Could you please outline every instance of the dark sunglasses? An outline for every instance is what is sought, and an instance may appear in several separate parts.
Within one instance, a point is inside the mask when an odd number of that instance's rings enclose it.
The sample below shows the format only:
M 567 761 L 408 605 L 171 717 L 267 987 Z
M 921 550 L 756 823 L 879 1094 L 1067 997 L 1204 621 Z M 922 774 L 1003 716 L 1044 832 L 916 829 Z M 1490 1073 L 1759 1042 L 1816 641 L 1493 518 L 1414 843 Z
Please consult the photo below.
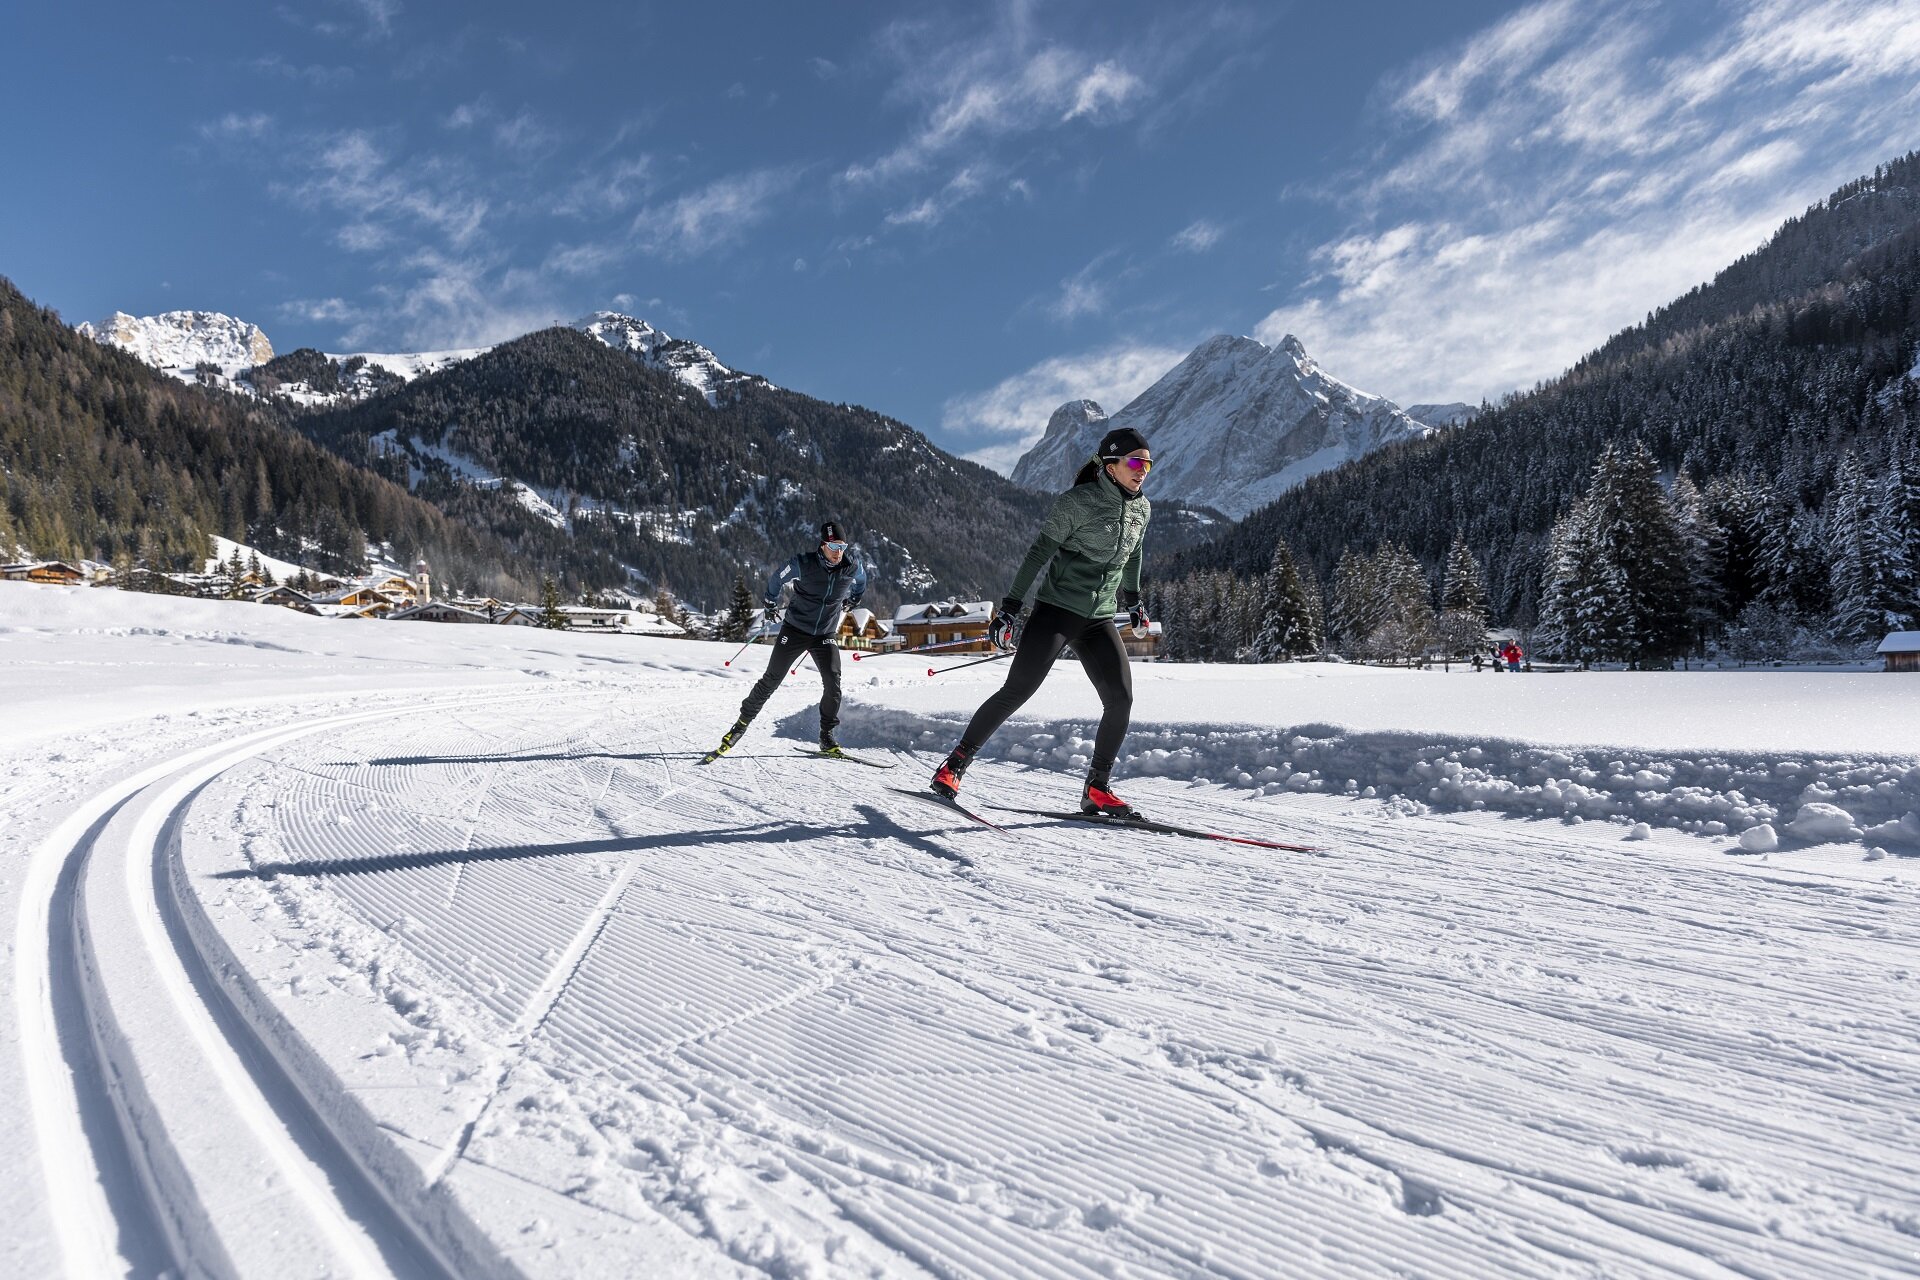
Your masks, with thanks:
M 1103 460 L 1109 463 L 1124 464 L 1126 468 L 1144 475 L 1150 473 L 1153 465 L 1153 460 L 1149 458 L 1119 457 L 1110 457 Z
M 849 545 L 846 541 L 829 541 L 821 544 L 825 549 L 836 552 L 844 553 Z

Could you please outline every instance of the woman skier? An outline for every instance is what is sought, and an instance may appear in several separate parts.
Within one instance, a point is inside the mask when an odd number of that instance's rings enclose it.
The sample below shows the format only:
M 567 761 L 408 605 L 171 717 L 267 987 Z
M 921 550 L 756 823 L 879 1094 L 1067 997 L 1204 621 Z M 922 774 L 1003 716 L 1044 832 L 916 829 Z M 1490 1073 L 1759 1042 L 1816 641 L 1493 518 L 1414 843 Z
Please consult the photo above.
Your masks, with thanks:
M 703 763 L 731 750 L 785 678 L 802 651 L 811 655 L 823 681 L 819 744 L 822 755 L 837 756 L 842 751 L 834 737 L 841 699 L 840 658 L 836 642 L 843 610 L 858 607 L 866 587 L 865 569 L 851 551 L 840 524 L 829 520 L 821 525 L 818 549 L 798 553 L 768 579 L 763 598 L 769 620 L 783 590 L 791 584 L 792 592 L 766 671 L 743 702 L 738 719 Z
M 1129 724 L 1132 696 L 1129 660 L 1114 621 L 1116 605 L 1129 611 L 1129 625 L 1136 635 L 1145 635 L 1149 621 L 1139 598 L 1143 542 L 1152 509 L 1140 489 L 1153 464 L 1147 441 L 1132 428 L 1111 429 L 1075 477 L 1073 486 L 1055 500 L 991 626 L 988 636 L 997 649 L 1014 653 L 1003 687 L 977 709 L 959 743 L 931 778 L 934 792 L 956 799 L 967 766 L 992 734 L 1036 692 L 1065 646 L 1070 645 L 1100 695 L 1103 710 L 1081 802 L 1082 812 L 1120 819 L 1139 818 L 1138 812 L 1111 791 L 1110 774 Z M 1025 594 L 1044 565 L 1047 569 L 1032 614 L 1019 626 Z

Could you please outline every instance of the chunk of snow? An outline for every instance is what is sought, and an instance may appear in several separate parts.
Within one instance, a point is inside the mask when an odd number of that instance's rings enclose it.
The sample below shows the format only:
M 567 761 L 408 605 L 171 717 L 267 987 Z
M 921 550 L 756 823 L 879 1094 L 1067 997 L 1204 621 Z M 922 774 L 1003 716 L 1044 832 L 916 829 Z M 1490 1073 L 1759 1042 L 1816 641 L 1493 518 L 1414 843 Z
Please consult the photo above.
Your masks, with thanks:
M 1810 841 L 1843 841 L 1857 838 L 1861 833 L 1846 810 L 1831 804 L 1816 802 L 1803 805 L 1793 820 L 1787 824 L 1787 831 L 1798 838 Z

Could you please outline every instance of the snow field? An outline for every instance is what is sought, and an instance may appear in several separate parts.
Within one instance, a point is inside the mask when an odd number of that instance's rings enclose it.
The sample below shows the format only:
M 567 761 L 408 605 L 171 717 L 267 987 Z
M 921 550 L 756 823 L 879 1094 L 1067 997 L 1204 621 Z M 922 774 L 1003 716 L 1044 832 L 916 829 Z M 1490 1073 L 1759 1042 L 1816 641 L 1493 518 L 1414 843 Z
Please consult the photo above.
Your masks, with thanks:
M 1152 811 L 1244 829 L 1258 816 L 1337 851 L 1319 859 L 1037 824 L 1010 842 L 886 789 L 926 756 L 891 774 L 802 759 L 760 734 L 715 767 L 694 766 L 713 698 L 667 687 L 638 715 L 586 693 L 542 707 L 349 731 L 232 773 L 196 807 L 186 837 L 196 890 L 283 944 L 255 978 L 294 1029 L 327 1005 L 333 1069 L 429 1181 L 506 1175 L 529 1189 L 475 1218 L 538 1274 L 580 1274 L 629 1250 L 671 1248 L 683 1274 L 859 1275 L 1862 1274 L 1914 1266 L 1915 1047 L 1911 887 L 1726 874 L 1680 836 L 1622 845 L 1616 833 L 1388 815 L 1375 802 L 1293 795 L 1234 805 L 1159 779 L 1132 788 Z M 1058 805 L 1072 780 L 983 760 L 969 786 L 1006 805 Z
M 158 858 L 182 964 L 200 964 L 299 1097 L 260 1091 L 291 1132 L 325 1130 L 312 1156 L 347 1219 L 395 1274 L 677 1275 L 1888 1275 L 1920 1273 L 1920 1015 L 1914 1014 L 1920 868 L 1895 834 L 1919 755 L 1899 676 L 1445 677 L 1354 668 L 1141 668 L 1122 793 L 1169 820 L 1317 844 L 1321 855 L 1292 855 L 994 815 L 1016 831 L 1004 838 L 889 788 L 916 786 L 1000 671 L 991 665 L 932 682 L 902 661 L 849 667 L 846 739 L 902 763 L 889 773 L 796 756 L 815 729 L 811 672 L 792 677 L 737 755 L 697 768 L 761 665 L 720 669 L 732 647 L 491 628 L 329 622 L 253 606 L 3 584 L 0 601 L 0 895 L 22 948 L 48 945 L 27 860 L 57 826 L 150 766 L 161 776 L 95 833 L 87 874 L 132 888 Z M 1067 665 L 968 775 L 975 802 L 1046 809 L 1071 803 L 1092 695 Z M 46 1176 L 72 1144 L 46 1149 L 22 1104 L 0 1108 L 0 1153 L 30 1171 L 0 1192 L 8 1270 L 37 1276 L 76 1266 L 75 1233 L 142 1240 L 137 1222 L 74 1220 Z M 333 1208 L 239 1158 L 161 1205 L 213 1238 L 270 1250 Z M 232 1103 L 168 1059 L 134 1054 L 124 1070 L 167 1142 L 219 1155 Z M 315 727 L 173 801 L 182 754 L 268 729 Z M 1733 838 L 1682 831 L 1687 788 L 1766 820 Z M 3 1054 L 0 1097 L 25 1098 L 20 1055 Z M 78 935 L 110 950 L 137 942 L 138 926 Z M 356 727 L 319 724 L 358 709 L 407 713 Z M 73 1117 L 98 1161 L 102 1114 Z M 127 1010 L 163 1020 L 184 1007 L 171 997 Z M 126 1017 L 124 1051 L 162 1042 Z M 137 973 L 138 952 L 113 950 L 101 965 Z M 1522 798 L 1472 808 L 1493 783 Z M 165 1240 L 136 1257 L 178 1264 Z

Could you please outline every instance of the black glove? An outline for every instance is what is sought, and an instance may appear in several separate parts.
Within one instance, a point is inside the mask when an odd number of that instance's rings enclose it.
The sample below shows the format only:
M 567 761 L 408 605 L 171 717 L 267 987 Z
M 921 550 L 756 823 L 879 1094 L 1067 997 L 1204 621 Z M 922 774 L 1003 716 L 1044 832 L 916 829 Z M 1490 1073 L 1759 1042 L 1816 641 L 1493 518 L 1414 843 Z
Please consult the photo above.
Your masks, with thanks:
M 1019 618 L 1024 604 L 1019 600 L 1010 598 L 1003 601 L 989 628 L 988 635 L 989 642 L 1000 652 L 1010 652 L 1016 647 L 1019 628 Z
M 1128 611 L 1128 626 L 1137 636 L 1145 636 L 1148 632 L 1150 619 L 1137 591 L 1122 591 L 1119 595 L 1119 604 Z

